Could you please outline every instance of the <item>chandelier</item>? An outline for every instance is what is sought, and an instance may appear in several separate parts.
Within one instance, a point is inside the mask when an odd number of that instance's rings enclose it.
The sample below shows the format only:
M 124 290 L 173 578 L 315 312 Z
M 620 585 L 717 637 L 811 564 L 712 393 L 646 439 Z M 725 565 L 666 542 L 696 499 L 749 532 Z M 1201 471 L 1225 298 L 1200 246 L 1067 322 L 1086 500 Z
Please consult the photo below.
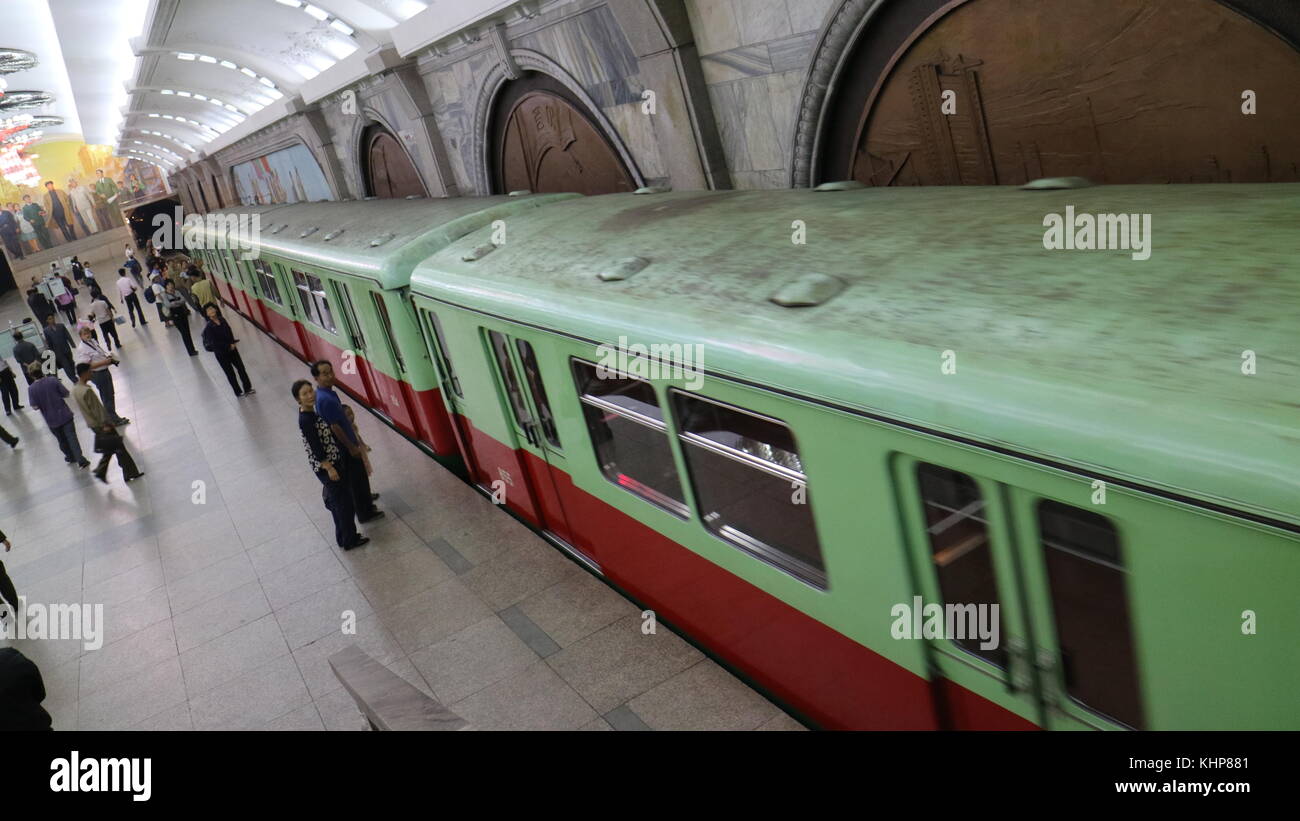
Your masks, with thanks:
M 0 98 L 0 111 L 7 111 L 42 107 L 54 101 L 54 95 L 48 92 L 32 90 L 5 91 Z
M 37 56 L 32 52 L 20 49 L 0 47 L 0 74 L 9 74 L 34 68 L 38 63 Z

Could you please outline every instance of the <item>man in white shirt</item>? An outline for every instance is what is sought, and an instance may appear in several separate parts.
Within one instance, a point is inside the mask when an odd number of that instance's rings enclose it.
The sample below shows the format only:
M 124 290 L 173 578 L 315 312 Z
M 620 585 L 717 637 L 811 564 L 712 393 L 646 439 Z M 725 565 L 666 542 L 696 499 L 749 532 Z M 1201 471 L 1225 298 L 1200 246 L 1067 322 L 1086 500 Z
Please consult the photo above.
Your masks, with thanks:
M 98 391 L 110 422 L 114 427 L 129 424 L 130 420 L 118 416 L 115 409 L 113 380 L 109 368 L 118 363 L 117 359 L 103 349 L 93 338 L 92 328 L 83 326 L 80 330 L 81 344 L 74 350 L 74 359 L 76 363 L 87 363 L 92 367 L 91 379 Z
M 125 303 L 131 320 L 132 327 L 136 327 L 137 313 L 140 325 L 147 325 L 139 299 L 138 294 L 141 289 L 134 279 L 128 276 L 125 268 L 118 268 L 119 279 L 116 284 L 120 295 Z

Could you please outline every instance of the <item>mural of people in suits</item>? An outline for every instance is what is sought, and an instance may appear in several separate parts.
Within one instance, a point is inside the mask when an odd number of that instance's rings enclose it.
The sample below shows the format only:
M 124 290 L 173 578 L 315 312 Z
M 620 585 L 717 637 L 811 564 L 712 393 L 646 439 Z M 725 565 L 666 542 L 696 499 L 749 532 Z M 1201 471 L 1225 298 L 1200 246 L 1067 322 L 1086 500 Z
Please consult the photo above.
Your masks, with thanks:
M 23 203 L 22 214 L 33 227 L 33 231 L 39 243 L 41 249 L 49 249 L 53 247 L 53 243 L 48 228 L 45 223 L 46 211 L 39 205 L 32 201 L 32 196 L 28 194 L 23 196 Z
M 0 239 L 3 243 L 8 254 L 15 259 L 23 259 L 25 255 L 20 244 L 20 235 L 21 231 L 17 216 L 15 212 L 17 207 L 15 203 L 8 203 L 4 210 L 0 211 Z
M 96 218 L 95 213 L 96 205 L 92 188 L 80 186 L 75 177 L 68 180 L 68 196 L 71 201 L 79 223 L 86 235 L 97 233 L 102 229 Z M 104 223 L 103 228 L 110 227 Z
M 79 141 L 40 142 L 39 150 L 17 158 L 28 165 L 0 170 L 0 251 L 18 268 L 37 263 L 43 270 L 55 256 L 46 252 L 63 255 L 63 246 L 78 243 L 66 253 L 88 252 L 82 244 L 98 235 L 127 226 L 123 209 L 167 194 L 169 190 L 164 173 L 153 165 L 114 155 L 112 146 L 87 144 Z M 121 180 L 129 178 L 140 191 L 135 199 L 122 184 Z M 36 263 L 31 257 L 40 253 L 42 262 Z M 120 247 L 122 240 L 116 237 L 111 241 Z
M 73 241 L 77 236 L 72 224 L 74 219 L 71 203 L 66 193 L 57 189 L 53 180 L 46 180 L 45 187 L 44 209 L 49 219 L 59 228 L 65 239 L 69 242 Z
M 96 198 L 96 212 L 97 222 L 104 227 L 122 225 L 117 201 L 118 197 L 118 188 L 111 178 L 105 175 L 105 170 L 101 168 L 96 170 L 96 179 L 94 185 L 94 191 Z

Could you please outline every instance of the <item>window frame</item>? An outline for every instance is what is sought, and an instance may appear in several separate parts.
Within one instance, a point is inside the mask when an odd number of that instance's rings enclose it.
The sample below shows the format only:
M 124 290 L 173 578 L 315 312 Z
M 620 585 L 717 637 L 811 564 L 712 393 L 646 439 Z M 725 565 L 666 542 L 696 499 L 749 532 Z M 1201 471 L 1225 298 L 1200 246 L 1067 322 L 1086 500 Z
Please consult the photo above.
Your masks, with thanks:
M 600 366 L 579 356 L 571 355 L 569 359 L 569 368 L 574 380 L 575 394 L 580 404 L 613 414 L 634 423 L 664 434 L 668 452 L 684 499 L 678 500 L 659 492 L 640 482 L 653 496 L 618 482 L 606 474 L 601 464 L 601 458 L 584 410 L 582 422 L 600 475 L 612 485 L 684 521 L 694 518 L 690 502 L 691 495 L 682 475 L 677 453 L 673 446 L 674 432 L 669 428 L 667 415 L 663 413 L 665 406 L 659 393 L 652 382 L 627 374 L 614 371 L 619 377 L 643 383 L 649 387 L 663 416 L 660 421 L 586 393 L 583 379 L 578 369 L 579 365 L 586 366 L 597 372 Z
M 263 296 L 280 307 L 284 307 L 283 299 L 279 287 L 279 283 L 275 275 L 272 265 L 259 257 L 248 261 L 255 279 L 261 279 Z
M 436 369 L 439 370 L 444 391 L 449 387 L 454 395 L 460 399 L 464 399 L 464 395 L 447 347 L 445 333 L 440 320 L 436 312 L 428 308 L 422 308 L 417 305 L 417 309 L 423 313 L 426 324 L 433 335 L 433 350 Z
M 687 431 L 679 413 L 677 397 L 709 403 L 722 409 L 782 427 L 788 432 L 795 449 L 793 453 L 802 463 L 794 428 L 780 419 L 692 391 L 673 386 L 667 389 L 668 404 L 682 458 L 682 469 L 685 473 L 683 487 L 689 487 L 697 519 L 706 532 L 725 543 L 817 590 L 829 592 L 830 584 L 825 554 L 813 511 L 807 471 L 796 471 Z M 805 491 L 805 500 L 821 567 L 813 566 L 802 559 L 754 536 L 729 525 L 715 527 L 705 521 L 696 474 L 692 469 L 686 445 L 693 445 L 779 479 L 798 484 Z

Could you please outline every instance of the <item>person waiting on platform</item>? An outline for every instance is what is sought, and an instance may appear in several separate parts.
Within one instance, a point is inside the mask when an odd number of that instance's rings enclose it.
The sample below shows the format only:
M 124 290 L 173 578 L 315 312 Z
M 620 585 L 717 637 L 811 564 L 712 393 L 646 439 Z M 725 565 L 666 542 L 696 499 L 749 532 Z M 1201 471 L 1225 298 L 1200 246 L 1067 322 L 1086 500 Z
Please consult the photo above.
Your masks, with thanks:
M 297 380 L 291 387 L 291 393 L 299 407 L 299 428 L 311 468 L 322 484 L 323 501 L 334 521 L 336 542 L 341 549 L 350 550 L 368 543 L 369 539 L 356 531 L 355 510 L 347 473 L 349 468 L 344 452 L 333 435 L 332 426 L 315 412 L 316 390 L 309 380 Z
M 343 448 L 342 454 L 345 470 L 359 521 L 363 523 L 382 517 L 384 513 L 376 508 L 362 458 L 362 452 L 355 433 L 344 412 L 340 398 L 334 389 L 335 377 L 331 363 L 326 360 L 321 360 L 312 364 L 310 371 L 317 382 L 316 413 L 329 424 L 335 438 Z
M 111 416 L 90 386 L 92 369 L 90 364 L 83 362 L 77 365 L 78 382 L 70 392 L 94 436 L 94 450 L 102 455 L 100 461 L 93 471 L 94 476 L 103 483 L 107 483 L 107 471 L 112 457 L 117 456 L 119 465 L 122 469 L 124 481 L 129 482 L 146 475 L 139 470 L 125 447 L 125 439 L 116 431 L 116 427 L 110 420 Z
M 39 349 L 32 343 L 26 339 L 21 329 L 14 329 L 13 336 L 15 343 L 13 349 L 13 356 L 22 369 L 28 385 L 31 385 L 33 380 L 28 370 L 29 366 L 34 362 L 38 362 L 41 357 Z
M 75 382 L 74 339 L 66 326 L 57 322 L 54 316 L 48 316 L 46 320 L 46 326 L 43 333 L 47 349 L 54 351 L 56 366 L 66 372 L 70 382 Z
M 111 351 L 115 342 L 119 349 L 123 346 L 116 331 L 114 318 L 115 309 L 101 290 L 97 286 L 91 288 L 91 301 L 87 318 L 99 327 L 107 350 Z
M 128 310 L 132 327 L 136 327 L 137 315 L 141 326 L 147 325 L 138 295 L 141 289 L 138 283 L 129 276 L 125 268 L 119 268 L 118 272 L 119 278 L 117 282 L 118 291 Z
M 34 318 L 38 323 L 43 324 L 45 316 L 55 313 L 55 308 L 44 295 L 37 290 L 36 285 L 36 278 L 34 278 L 33 286 L 26 292 L 27 302 L 33 313 Z
M 16 375 L 7 360 L 0 358 L 0 395 L 3 399 L 3 405 L 6 415 L 12 415 L 13 410 L 22 410 L 25 406 L 21 404 L 16 383 Z
M 51 432 L 55 437 L 67 463 L 75 463 L 83 469 L 89 466 L 89 461 L 84 458 L 76 432 L 73 414 L 64 400 L 71 395 L 56 376 L 51 374 L 42 376 L 41 363 L 35 362 L 28 368 L 34 380 L 29 389 L 29 401 L 32 406 L 40 411 Z
M 205 349 L 213 353 L 226 376 L 236 396 L 251 395 L 256 392 L 252 386 L 236 344 L 232 329 L 215 304 L 209 302 L 204 306 L 207 322 L 202 332 L 202 341 Z
M 164 322 L 167 327 L 171 327 L 171 323 L 166 317 L 164 313 L 164 302 L 163 297 L 165 290 L 165 282 L 161 270 L 155 269 L 152 274 L 148 288 L 153 295 L 153 301 L 157 309 L 159 320 Z
M 74 360 L 78 365 L 87 364 L 92 368 L 90 379 L 96 386 L 110 422 L 115 426 L 129 425 L 130 420 L 117 415 L 115 407 L 115 391 L 110 366 L 118 364 L 118 360 L 105 351 L 93 338 L 93 330 L 91 326 L 83 326 L 78 330 L 82 341 L 74 352 Z M 80 368 L 76 371 L 80 382 Z
M 198 352 L 194 348 L 192 341 L 189 321 L 190 311 L 183 297 L 176 290 L 174 282 L 168 281 L 162 296 L 164 307 L 163 312 L 180 334 L 189 356 L 197 356 Z

